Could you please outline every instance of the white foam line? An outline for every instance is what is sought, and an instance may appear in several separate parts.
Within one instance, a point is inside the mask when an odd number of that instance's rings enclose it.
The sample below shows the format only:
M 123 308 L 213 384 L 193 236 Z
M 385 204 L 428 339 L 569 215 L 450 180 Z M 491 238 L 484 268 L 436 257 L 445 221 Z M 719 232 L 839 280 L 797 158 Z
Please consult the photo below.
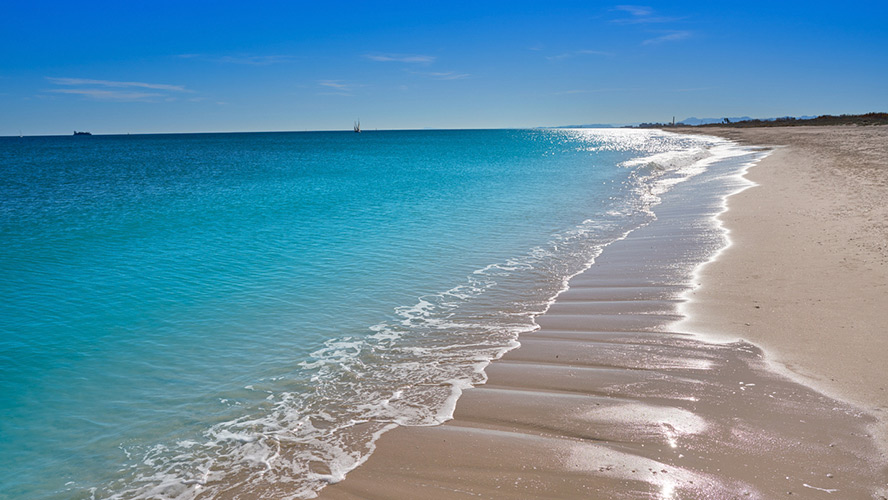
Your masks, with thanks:
M 381 436 L 388 431 L 398 427 L 399 425 L 395 423 L 390 423 L 373 433 L 371 438 L 367 445 L 367 452 L 354 461 L 352 465 L 340 468 L 334 472 L 332 470 L 330 474 L 313 474 L 312 478 L 317 479 L 329 484 L 334 484 L 343 480 L 348 473 L 365 463 L 376 449 L 376 443 Z M 317 492 L 311 492 L 315 494 L 305 498 L 313 498 L 317 496 Z
M 719 260 L 725 252 L 734 245 L 730 229 L 725 226 L 723 217 L 729 210 L 729 198 L 759 185 L 759 184 L 747 178 L 748 171 L 773 153 L 777 149 L 785 146 L 767 146 L 769 150 L 763 150 L 761 156 L 743 165 L 740 171 L 732 176 L 744 185 L 722 196 L 720 211 L 712 216 L 712 222 L 722 234 L 724 244 L 707 259 L 696 266 L 691 274 L 690 288 L 679 296 L 682 300 L 677 307 L 678 312 L 683 318 L 669 325 L 674 331 L 691 334 L 703 341 L 718 344 L 725 344 L 741 341 L 754 346 L 761 350 L 765 361 L 771 370 L 790 379 L 795 382 L 823 393 L 834 399 L 848 403 L 855 404 L 838 394 L 829 392 L 814 381 L 791 370 L 783 364 L 775 360 L 770 352 L 760 345 L 741 336 L 733 336 L 705 331 L 693 325 L 693 316 L 688 309 L 696 302 L 694 295 L 703 285 L 702 275 L 707 266 Z
M 520 347 L 520 335 L 539 330 L 539 325 L 536 321 L 537 318 L 547 313 L 551 306 L 556 303 L 558 297 L 570 289 L 569 283 L 573 278 L 582 274 L 589 270 L 605 248 L 617 242 L 625 239 L 633 232 L 650 223 L 650 221 L 628 230 L 613 240 L 599 247 L 594 254 L 579 271 L 564 278 L 562 282 L 562 288 L 549 299 L 542 311 L 531 315 L 532 328 L 517 333 L 512 345 L 506 347 L 499 351 L 498 355 L 487 361 L 481 371 L 482 375 L 491 362 L 501 358 L 510 351 Z M 736 155 L 719 154 L 696 161 L 679 169 L 679 174 L 683 170 L 690 169 L 686 176 L 678 181 L 679 182 L 705 171 L 708 166 L 716 162 Z M 448 400 L 449 411 L 446 419 L 442 423 L 453 418 L 457 402 L 463 391 L 486 383 L 486 374 L 484 379 L 481 383 L 452 384 L 453 390 Z M 630 160 L 623 164 L 634 166 L 640 166 L 669 153 L 661 153 L 656 155 Z M 714 143 L 706 149 L 711 152 L 715 148 L 733 142 L 709 136 L 703 136 L 712 139 Z M 481 270 L 481 274 L 496 265 L 490 265 Z M 696 138 L 700 136 L 688 136 Z M 745 147 L 742 152 L 746 153 Z
M 763 361 L 771 371 L 796 383 L 814 390 L 830 398 L 859 409 L 863 407 L 861 402 L 850 399 L 848 395 L 833 389 L 816 380 L 792 370 L 784 363 L 775 358 L 775 353 L 756 342 L 742 336 L 733 336 L 705 331 L 693 325 L 693 315 L 688 311 L 695 301 L 693 296 L 702 286 L 702 274 L 706 267 L 719 260 L 724 253 L 734 245 L 730 230 L 724 224 L 722 216 L 730 210 L 728 204 L 730 197 L 760 185 L 746 177 L 750 170 L 777 150 L 786 147 L 778 145 L 766 145 L 767 150 L 762 150 L 762 155 L 754 160 L 743 165 L 742 169 L 733 176 L 745 185 L 723 196 L 720 211 L 712 217 L 713 222 L 723 235 L 724 243 L 710 258 L 694 267 L 691 277 L 690 288 L 679 296 L 682 300 L 676 308 L 682 318 L 668 326 L 673 331 L 690 334 L 703 341 L 718 344 L 726 344 L 741 341 L 758 348 L 762 353 Z M 888 455 L 888 439 L 875 439 L 877 447 L 883 455 Z M 867 426 L 873 434 L 883 435 L 877 423 L 872 423 Z
M 737 173 L 730 176 L 742 185 L 738 188 L 722 196 L 719 212 L 713 215 L 711 219 L 712 223 L 722 235 L 724 244 L 707 259 L 696 266 L 692 272 L 689 284 L 690 288 L 680 295 L 681 302 L 677 306 L 678 312 L 683 318 L 670 325 L 670 328 L 686 333 L 693 334 L 707 341 L 714 343 L 731 343 L 739 339 L 713 335 L 711 332 L 705 332 L 690 326 L 692 316 L 689 311 L 691 304 L 695 302 L 693 296 L 703 285 L 701 278 L 706 267 L 715 262 L 734 244 L 730 230 L 724 224 L 723 217 L 729 210 L 729 198 L 759 185 L 746 177 L 749 170 L 774 151 L 770 151 L 763 151 L 761 156 L 749 162 L 745 163 Z M 747 152 L 752 150 L 744 148 Z
M 612 241 L 600 246 L 594 254 L 579 271 L 564 278 L 562 282 L 562 288 L 549 299 L 542 311 L 531 314 L 532 328 L 526 331 L 519 332 L 514 341 L 514 345 L 503 349 L 498 356 L 488 361 L 487 365 L 503 356 L 508 352 L 521 346 L 519 335 L 540 329 L 536 319 L 548 312 L 552 305 L 556 303 L 558 297 L 570 289 L 569 283 L 573 278 L 586 272 L 593 266 L 596 258 L 609 246 L 625 239 L 633 232 L 649 224 L 650 221 L 626 231 Z M 714 162 L 736 155 L 718 155 L 714 157 L 701 159 L 685 167 L 698 166 L 705 167 L 701 170 L 695 169 L 689 177 L 698 174 Z M 696 139 L 703 137 L 715 143 L 706 148 L 710 151 L 716 147 L 728 144 L 735 145 L 733 141 L 713 136 L 696 136 L 685 134 L 676 134 L 669 132 L 673 134 Z M 654 155 L 629 160 L 623 164 L 637 166 L 643 165 L 667 153 L 661 153 Z M 722 213 L 727 210 L 726 196 L 723 200 L 724 209 Z M 745 170 L 754 163 L 750 163 L 739 176 L 744 178 Z M 494 264 L 484 268 L 481 272 L 485 271 L 491 268 Z
M 481 382 L 473 383 L 468 380 L 455 380 L 447 381 L 451 386 L 451 393 L 442 408 L 437 412 L 435 422 L 427 425 L 438 425 L 452 419 L 459 399 L 464 391 L 486 383 L 487 377 L 485 372 L 487 367 L 494 361 L 500 359 L 509 352 L 520 347 L 520 336 L 540 329 L 536 319 L 548 312 L 552 305 L 556 303 L 558 297 L 570 289 L 569 283 L 573 278 L 586 272 L 594 265 L 595 260 L 608 246 L 625 239 L 634 231 L 651 223 L 649 221 L 624 232 L 620 236 L 598 248 L 587 262 L 575 273 L 565 276 L 562 281 L 562 287 L 545 304 L 542 311 L 535 312 L 530 314 L 531 326 L 516 333 L 515 337 L 509 345 L 498 350 L 492 358 L 483 362 L 483 366 L 476 372 L 484 376 Z M 712 157 L 700 159 L 669 173 L 686 173 L 684 177 L 669 185 L 666 189 L 675 183 L 680 182 L 700 173 L 717 160 L 727 156 L 716 155 Z M 641 166 L 669 154 L 669 152 L 626 161 L 626 166 Z M 472 273 L 483 275 L 493 269 L 502 268 L 504 264 L 494 263 Z M 714 142 L 705 149 L 710 152 L 716 147 L 729 142 L 722 139 L 705 136 Z M 462 286 L 443 292 L 448 295 Z M 696 167 L 687 172 L 685 170 L 691 167 Z M 419 302 L 425 302 L 422 297 Z M 657 204 L 659 199 L 653 203 Z

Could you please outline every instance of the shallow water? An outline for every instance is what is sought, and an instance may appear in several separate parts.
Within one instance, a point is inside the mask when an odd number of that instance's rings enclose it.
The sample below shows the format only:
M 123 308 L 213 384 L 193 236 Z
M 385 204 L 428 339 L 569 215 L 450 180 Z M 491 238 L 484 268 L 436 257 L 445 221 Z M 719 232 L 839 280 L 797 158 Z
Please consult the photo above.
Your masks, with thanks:
M 732 154 L 725 141 L 636 130 L 505 130 L 348 133 L 298 133 L 0 138 L 0 268 L 5 278 L 0 286 L 0 477 L 7 498 L 135 497 L 190 498 L 201 492 L 279 482 L 293 495 L 308 496 L 327 481 L 339 478 L 366 457 L 376 436 L 393 425 L 433 425 L 448 419 L 461 389 L 483 381 L 485 364 L 514 346 L 518 333 L 536 328 L 533 316 L 544 311 L 569 277 L 587 268 L 601 248 L 654 217 L 649 208 L 670 185 L 698 172 L 709 157 Z

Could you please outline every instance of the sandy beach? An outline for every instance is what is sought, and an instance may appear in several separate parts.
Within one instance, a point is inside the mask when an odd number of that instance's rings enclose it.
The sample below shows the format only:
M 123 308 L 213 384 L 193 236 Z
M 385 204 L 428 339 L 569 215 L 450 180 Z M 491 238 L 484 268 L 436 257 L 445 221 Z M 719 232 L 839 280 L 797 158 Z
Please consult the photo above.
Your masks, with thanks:
M 714 262 L 700 270 L 700 287 L 693 292 L 685 310 L 689 317 L 675 328 L 733 339 L 742 338 L 763 347 L 772 361 L 832 396 L 852 401 L 880 418 L 882 443 L 888 443 L 888 373 L 885 368 L 888 357 L 888 209 L 883 202 L 888 192 L 888 128 L 844 126 L 685 130 L 716 135 L 745 143 L 780 146 L 746 176 L 759 185 L 729 198 L 729 211 L 720 218 L 731 232 L 732 245 Z
M 659 219 L 606 248 L 589 270 L 571 279 L 570 287 L 538 321 L 541 329 L 520 338 L 522 346 L 487 367 L 488 383 L 463 393 L 452 421 L 436 427 L 399 428 L 382 436 L 371 458 L 342 481 L 321 491 L 322 498 L 787 498 L 886 498 L 888 471 L 876 432 L 885 427 L 888 345 L 885 304 L 886 272 L 885 208 L 879 204 L 888 186 L 888 129 L 847 127 L 762 129 L 706 129 L 694 131 L 777 148 L 748 172 L 747 177 L 759 185 L 728 198 L 729 211 L 719 217 L 730 234 L 730 245 L 705 267 L 698 266 L 725 244 L 725 232 L 715 224 L 700 225 L 701 215 L 720 213 L 725 199 L 710 193 L 748 188 L 748 181 L 708 186 L 703 178 L 655 208 Z

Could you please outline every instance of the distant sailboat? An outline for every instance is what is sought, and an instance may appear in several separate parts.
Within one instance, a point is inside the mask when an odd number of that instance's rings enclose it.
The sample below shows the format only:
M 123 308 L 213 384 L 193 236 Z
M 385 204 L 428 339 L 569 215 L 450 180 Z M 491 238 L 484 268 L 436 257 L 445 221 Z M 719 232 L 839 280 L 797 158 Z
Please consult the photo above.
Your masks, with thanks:
M 361 133 L 360 122 L 360 120 L 359 120 L 355 122 L 354 123 L 354 132 L 357 133 Z

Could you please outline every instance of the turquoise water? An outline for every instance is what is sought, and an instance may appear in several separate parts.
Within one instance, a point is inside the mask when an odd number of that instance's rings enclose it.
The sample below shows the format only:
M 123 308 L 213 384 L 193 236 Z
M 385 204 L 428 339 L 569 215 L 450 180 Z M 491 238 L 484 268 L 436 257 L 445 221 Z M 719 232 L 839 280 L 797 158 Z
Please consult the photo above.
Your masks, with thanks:
M 498 130 L 494 131 L 421 131 L 0 138 L 0 427 L 0 498 L 188 498 L 233 487 L 246 494 L 273 491 L 280 496 L 306 497 L 366 459 L 376 436 L 395 425 L 434 425 L 448 419 L 460 390 L 484 381 L 483 367 L 514 345 L 518 333 L 535 329 L 534 316 L 544 311 L 569 278 L 587 267 L 603 246 L 650 219 L 657 194 L 685 176 L 724 143 L 714 139 L 636 130 Z

